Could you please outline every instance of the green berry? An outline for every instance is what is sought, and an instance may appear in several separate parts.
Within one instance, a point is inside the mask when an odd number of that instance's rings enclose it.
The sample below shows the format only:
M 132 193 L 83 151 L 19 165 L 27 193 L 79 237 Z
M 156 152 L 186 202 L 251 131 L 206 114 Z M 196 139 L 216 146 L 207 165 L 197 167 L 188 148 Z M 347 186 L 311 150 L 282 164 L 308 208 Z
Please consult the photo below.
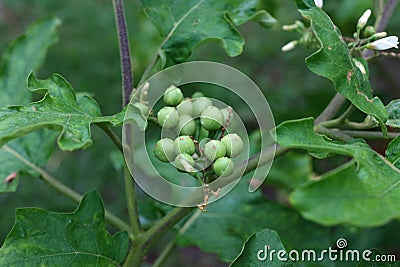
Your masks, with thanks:
M 192 94 L 192 98 L 197 98 L 204 97 L 204 94 L 201 92 L 196 92 Z
M 194 166 L 195 161 L 194 160 L 190 155 L 185 153 L 182 153 L 176 156 L 174 163 L 175 167 L 181 170 L 188 172 L 193 172 L 194 170 L 193 166 Z
M 204 110 L 208 107 L 212 105 L 212 101 L 209 99 L 205 97 L 198 97 L 200 98 L 196 98 L 193 102 L 193 107 L 192 111 L 193 113 L 193 117 L 199 117 L 203 110 Z
M 195 145 L 193 140 L 188 136 L 180 136 L 175 139 L 174 150 L 175 148 L 175 153 L 178 154 L 183 153 L 191 155 L 194 154 L 195 150 Z
M 223 143 L 217 140 L 212 140 L 205 144 L 205 147 L 204 152 L 208 160 L 213 161 L 226 155 L 226 149 Z
M 220 110 L 217 108 L 213 106 L 208 106 L 201 114 L 200 120 L 202 125 L 208 130 L 212 131 L 217 130 L 221 128 L 224 122 L 224 119 L 222 114 Z
M 367 26 L 364 30 L 364 36 L 368 38 L 369 37 L 370 37 L 376 33 L 376 31 L 375 27 L 368 25 L 370 26 Z
M 145 104 L 139 102 L 132 105 L 136 107 L 141 111 L 141 112 L 143 116 L 144 116 L 148 115 L 149 111 L 148 105 L 147 107 Z
M 180 103 L 176 108 L 180 115 L 192 115 L 192 111 L 193 105 L 191 100 L 190 99 L 186 99 Z
M 165 139 L 162 139 L 157 142 L 153 152 L 154 152 L 155 157 L 161 161 L 166 163 L 174 160 L 176 155 L 175 152 L 174 146 L 175 142 L 172 140 L 167 138 L 163 138 Z
M 183 135 L 194 136 L 196 132 L 196 123 L 194 119 L 191 116 L 187 115 L 182 115 L 179 117 L 179 121 L 177 126 L 177 130 L 179 134 L 179 135 Z
M 232 160 L 226 157 L 223 157 L 216 160 L 213 165 L 214 172 L 219 176 L 227 176 L 231 175 L 234 171 L 234 164 Z
M 202 126 L 200 127 L 199 136 L 199 140 L 202 140 L 209 137 L 209 131 Z
M 176 126 L 178 124 L 179 120 L 179 114 L 174 107 L 165 107 L 161 109 L 160 109 L 158 113 L 157 112 L 157 117 L 159 125 L 166 128 L 172 128 Z
M 166 104 L 170 106 L 175 106 L 179 104 L 182 100 L 183 98 L 183 94 L 181 90 L 177 87 L 173 85 L 169 86 L 164 93 L 163 99 Z
M 221 140 L 221 141 L 224 145 L 226 148 L 226 155 L 230 157 L 235 157 L 239 155 L 242 152 L 243 148 L 243 142 L 241 138 L 236 134 L 235 133 L 233 134 L 228 134 L 224 136 Z

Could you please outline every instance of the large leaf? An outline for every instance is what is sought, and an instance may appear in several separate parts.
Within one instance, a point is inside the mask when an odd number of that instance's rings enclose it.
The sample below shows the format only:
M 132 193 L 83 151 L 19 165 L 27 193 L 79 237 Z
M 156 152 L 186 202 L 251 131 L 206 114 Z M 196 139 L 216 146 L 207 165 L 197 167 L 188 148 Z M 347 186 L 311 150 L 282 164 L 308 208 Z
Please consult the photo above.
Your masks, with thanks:
M 321 135 L 317 134 L 313 131 L 314 122 L 312 118 L 284 122 L 276 128 L 276 140 L 282 147 L 303 149 L 313 152 L 325 152 L 349 156 L 354 158 L 357 166 L 351 162 L 329 173 L 318 180 L 307 184 L 296 189 L 291 196 L 290 200 L 293 206 L 302 213 L 305 218 L 324 225 L 335 225 L 343 223 L 359 226 L 375 226 L 384 224 L 394 218 L 400 218 L 400 211 L 397 204 L 400 200 L 400 171 L 385 158 L 374 151 L 365 143 L 360 140 L 347 144 L 332 141 Z
M 26 89 L 26 79 L 28 75 L 33 69 L 37 69 L 43 62 L 48 48 L 56 42 L 58 38 L 56 30 L 61 23 L 59 19 L 52 17 L 47 17 L 36 22 L 29 27 L 24 34 L 11 43 L 2 57 L 0 68 L 0 91 L 1 95 L 0 100 L 0 107 L 4 107 L 12 105 L 23 105 L 31 102 L 31 95 Z
M 240 25 L 250 20 L 256 21 L 266 27 L 270 27 L 276 22 L 265 10 L 257 10 L 258 0 L 221 0 L 217 1 L 209 0 L 189 0 L 185 1 L 165 0 L 142 0 L 145 12 L 157 27 L 161 35 L 166 38 L 162 46 L 162 52 L 166 54 L 168 58 L 176 62 L 183 62 L 191 53 L 193 49 L 202 43 L 208 40 L 216 41 L 220 46 L 224 48 L 229 56 L 236 56 L 242 53 L 244 43 L 243 39 L 235 27 Z
M 258 191 L 251 193 L 248 192 L 248 179 L 242 178 L 242 180 L 231 192 L 221 199 L 209 205 L 206 213 L 202 213 L 190 226 L 182 235 L 178 236 L 178 244 L 183 246 L 196 245 L 202 250 L 206 252 L 217 254 L 221 260 L 228 262 L 232 262 L 236 256 L 240 253 L 242 246 L 249 236 L 263 229 L 269 229 L 277 231 L 282 241 L 285 245 L 287 249 L 322 249 L 330 245 L 329 234 L 329 229 L 318 226 L 301 218 L 298 213 L 293 210 L 275 202 L 268 200 Z
M 4 107 L 17 104 L 26 104 L 31 102 L 31 95 L 26 88 L 26 79 L 28 75 L 33 69 L 37 69 L 43 62 L 48 48 L 57 41 L 57 29 L 60 24 L 59 19 L 52 17 L 48 17 L 39 20 L 31 25 L 24 34 L 11 43 L 2 57 L 0 68 L 0 107 Z M 29 172 L 30 175 L 35 175 L 27 165 L 14 155 L 18 155 L 22 157 L 26 160 L 40 166 L 45 164 L 52 151 L 55 135 L 49 131 L 40 131 L 17 140 L 10 142 L 8 149 L 0 148 L 0 193 L 5 192 L 11 192 L 16 190 L 19 180 L 18 176 L 22 173 Z M 15 179 L 6 179 L 14 176 L 17 175 Z M 6 112 L 0 111 L 0 117 Z
M 400 168 L 400 134 L 399 136 L 390 142 L 387 148 L 385 153 L 388 160 L 392 162 L 399 170 Z
M 88 147 L 92 144 L 90 129 L 91 123 L 109 123 L 113 125 L 121 124 L 124 119 L 125 112 L 123 111 L 113 116 L 102 116 L 98 104 L 89 96 L 82 94 L 76 95 L 70 84 L 63 78 L 59 75 L 55 74 L 46 80 L 38 80 L 35 76 L 31 74 L 28 79 L 28 88 L 33 92 L 45 95 L 42 100 L 23 106 L 16 106 L 10 107 L 6 113 L 0 118 L 0 146 L 11 139 L 21 136 L 38 129 L 49 128 L 62 131 L 58 138 L 58 144 L 62 150 L 71 150 Z M 140 114 L 139 110 L 131 106 L 130 113 L 132 117 L 132 110 L 136 110 Z M 141 115 L 143 125 L 144 118 Z
M 386 107 L 388 114 L 388 119 L 386 123 L 388 126 L 396 128 L 400 128 L 400 100 L 398 99 L 390 102 Z
M 281 267 L 294 266 L 294 264 L 289 261 L 280 261 L 274 252 L 272 259 L 269 258 L 271 250 L 275 250 L 275 252 L 282 251 L 286 251 L 278 235 L 275 231 L 265 229 L 258 232 L 253 235 L 246 241 L 240 254 L 234 261 L 230 266 L 236 267 L 234 266 L 242 267 L 240 266 L 257 267 L 261 264 L 268 266 L 277 267 Z
M 105 226 L 104 210 L 100 195 L 95 191 L 91 191 L 83 198 L 76 211 L 72 213 L 62 213 L 52 212 L 37 208 L 25 208 L 16 210 L 16 220 L 12 230 L 8 235 L 3 245 L 0 249 L 0 266 L 118 266 L 121 261 L 125 258 L 128 247 L 128 236 L 126 232 L 120 232 L 113 236 L 106 231 Z
M 379 98 L 372 96 L 370 85 L 367 75 L 362 73 L 360 69 L 356 67 L 347 45 L 344 41 L 341 34 L 338 29 L 333 23 L 327 14 L 321 9 L 315 6 L 314 1 L 310 0 L 296 0 L 300 13 L 311 21 L 311 25 L 316 37 L 320 41 L 321 48 L 316 52 L 306 59 L 306 63 L 309 69 L 317 74 L 327 78 L 333 82 L 337 91 L 343 95 L 348 99 L 359 109 L 367 114 L 375 117 L 379 122 L 384 132 L 386 132 L 385 123 L 388 117 L 385 107 Z

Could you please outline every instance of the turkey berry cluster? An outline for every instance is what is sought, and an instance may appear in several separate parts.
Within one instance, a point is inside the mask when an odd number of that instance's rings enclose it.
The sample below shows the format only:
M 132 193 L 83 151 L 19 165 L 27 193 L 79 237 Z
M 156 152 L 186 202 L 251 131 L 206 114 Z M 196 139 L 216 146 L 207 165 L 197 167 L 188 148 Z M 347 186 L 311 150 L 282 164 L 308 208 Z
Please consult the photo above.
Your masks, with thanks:
M 241 152 L 243 148 L 243 142 L 239 135 L 232 133 L 227 133 L 225 128 L 229 123 L 232 113 L 232 108 L 220 109 L 214 106 L 211 100 L 199 92 L 194 93 L 191 98 L 184 98 L 182 91 L 177 87 L 172 85 L 166 89 L 163 96 L 163 100 L 166 106 L 160 109 L 157 114 L 157 120 L 160 127 L 173 131 L 179 136 L 174 140 L 168 138 L 164 138 L 158 141 L 154 149 L 154 154 L 157 159 L 165 163 L 173 163 L 176 168 L 181 172 L 186 172 L 206 183 L 221 176 L 229 176 L 234 172 L 235 166 L 231 158 L 237 157 Z

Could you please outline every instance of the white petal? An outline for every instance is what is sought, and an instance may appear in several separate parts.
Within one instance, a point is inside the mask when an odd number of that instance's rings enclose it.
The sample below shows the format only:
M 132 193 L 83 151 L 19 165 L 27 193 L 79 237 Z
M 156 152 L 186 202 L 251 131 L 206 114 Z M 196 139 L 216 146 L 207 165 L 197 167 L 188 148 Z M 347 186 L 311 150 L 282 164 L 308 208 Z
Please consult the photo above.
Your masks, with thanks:
M 288 43 L 281 48 L 282 51 L 285 52 L 292 50 L 297 46 L 298 41 L 292 41 Z
M 363 14 L 358 21 L 357 26 L 360 29 L 364 28 L 366 24 L 368 21 L 369 17 L 370 17 L 372 12 L 371 11 L 370 9 L 367 9 Z
M 389 36 L 375 41 L 369 44 L 367 47 L 371 49 L 380 50 L 384 50 L 392 48 L 398 48 L 399 41 L 397 36 Z
M 322 8 L 323 6 L 323 0 L 314 0 L 314 2 L 317 7 Z

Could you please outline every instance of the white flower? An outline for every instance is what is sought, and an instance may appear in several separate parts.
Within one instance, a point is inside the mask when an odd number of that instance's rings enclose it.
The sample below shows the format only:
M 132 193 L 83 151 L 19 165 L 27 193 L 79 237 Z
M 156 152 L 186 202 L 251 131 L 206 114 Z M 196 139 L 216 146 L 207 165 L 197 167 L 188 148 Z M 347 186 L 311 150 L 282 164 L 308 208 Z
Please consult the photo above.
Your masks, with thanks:
M 314 2 L 317 7 L 322 8 L 323 6 L 323 0 L 314 0 Z
M 368 44 L 367 47 L 367 48 L 371 49 L 380 50 L 384 50 L 392 48 L 398 48 L 399 41 L 397 36 L 390 36 L 380 39 Z
M 370 17 L 372 12 L 371 11 L 370 9 L 367 9 L 359 19 L 357 24 L 357 28 L 359 29 L 363 29 L 368 21 L 369 17 Z
M 292 41 L 288 43 L 281 48 L 281 49 L 283 52 L 287 52 L 294 49 L 297 46 L 298 42 L 298 41 Z

